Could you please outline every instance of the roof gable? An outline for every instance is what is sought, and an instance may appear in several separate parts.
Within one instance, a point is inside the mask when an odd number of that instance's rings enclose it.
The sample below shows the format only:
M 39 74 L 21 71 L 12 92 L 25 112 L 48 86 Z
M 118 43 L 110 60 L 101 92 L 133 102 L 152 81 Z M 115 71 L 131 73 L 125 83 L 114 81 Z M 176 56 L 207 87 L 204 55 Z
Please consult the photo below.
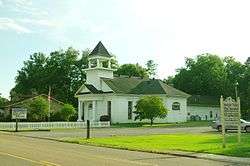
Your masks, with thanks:
M 98 43 L 89 55 L 90 57 L 93 56 L 99 56 L 108 57 L 112 57 L 109 53 L 105 47 L 100 40 Z
M 83 84 L 75 94 L 75 96 L 79 95 L 90 94 L 98 94 L 109 93 L 113 93 L 113 91 L 105 91 L 105 92 L 101 90 L 96 89 L 93 85 L 89 84 Z
M 86 86 L 84 83 L 77 91 L 75 94 L 75 95 L 80 94 L 86 94 L 91 92 Z

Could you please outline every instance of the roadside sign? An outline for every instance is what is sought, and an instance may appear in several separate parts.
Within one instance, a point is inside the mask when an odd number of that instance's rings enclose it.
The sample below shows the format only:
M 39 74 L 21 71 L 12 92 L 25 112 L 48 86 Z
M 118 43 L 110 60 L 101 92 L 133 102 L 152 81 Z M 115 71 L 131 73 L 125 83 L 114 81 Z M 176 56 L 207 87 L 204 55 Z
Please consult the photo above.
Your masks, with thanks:
M 12 108 L 12 119 L 27 119 L 27 109 L 23 108 Z
M 240 118 L 238 112 L 239 112 L 238 107 L 238 103 L 236 101 L 231 98 L 227 98 L 224 102 L 224 110 L 225 122 L 225 126 L 228 127 L 233 128 L 238 127 L 238 121 Z
M 226 146 L 225 135 L 226 128 L 232 129 L 237 129 L 238 131 L 238 142 L 239 144 L 241 140 L 240 135 L 241 137 L 241 124 L 240 120 L 241 116 L 240 109 L 240 99 L 238 96 L 237 100 L 235 100 L 230 97 L 229 97 L 224 100 L 222 96 L 221 97 L 220 101 L 221 111 L 221 122 L 222 126 L 223 144 L 223 148 Z

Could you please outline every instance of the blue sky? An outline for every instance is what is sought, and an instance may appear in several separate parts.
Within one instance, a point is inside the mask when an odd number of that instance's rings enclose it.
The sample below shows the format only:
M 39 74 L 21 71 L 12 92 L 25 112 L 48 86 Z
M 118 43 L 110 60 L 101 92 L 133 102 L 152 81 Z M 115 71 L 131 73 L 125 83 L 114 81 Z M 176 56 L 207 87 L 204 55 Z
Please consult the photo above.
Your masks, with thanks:
M 48 53 L 54 50 L 71 46 L 77 49 L 83 50 L 87 48 L 92 49 L 100 39 L 109 51 L 116 55 L 119 63 L 136 63 L 145 64 L 146 60 L 153 59 L 158 65 L 158 78 L 164 78 L 174 74 L 176 69 L 184 65 L 184 57 L 193 57 L 199 54 L 208 52 L 218 54 L 221 56 L 235 56 L 239 61 L 244 62 L 250 54 L 250 25 L 249 21 L 250 9 L 249 11 L 250 3 L 246 0 L 188 0 L 168 0 L 84 0 L 0 0 L 0 79 L 0 92 L 3 96 L 8 97 L 10 89 L 14 86 L 14 80 L 18 70 L 23 66 L 23 61 L 28 59 L 30 54 L 37 52 L 43 52 Z

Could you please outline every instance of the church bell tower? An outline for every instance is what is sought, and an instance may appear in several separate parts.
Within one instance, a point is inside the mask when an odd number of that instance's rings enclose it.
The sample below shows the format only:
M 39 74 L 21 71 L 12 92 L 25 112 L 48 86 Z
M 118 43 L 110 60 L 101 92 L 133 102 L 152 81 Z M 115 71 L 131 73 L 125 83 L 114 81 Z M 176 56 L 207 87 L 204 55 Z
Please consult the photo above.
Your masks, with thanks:
M 93 50 L 89 55 L 88 60 L 88 68 L 83 70 L 87 71 L 86 72 L 86 84 L 92 84 L 96 88 L 99 90 L 101 90 L 101 78 L 108 78 L 112 79 L 113 77 L 113 72 L 115 71 L 111 66 L 111 61 L 113 57 L 112 57 L 104 46 L 100 40 L 99 42 Z

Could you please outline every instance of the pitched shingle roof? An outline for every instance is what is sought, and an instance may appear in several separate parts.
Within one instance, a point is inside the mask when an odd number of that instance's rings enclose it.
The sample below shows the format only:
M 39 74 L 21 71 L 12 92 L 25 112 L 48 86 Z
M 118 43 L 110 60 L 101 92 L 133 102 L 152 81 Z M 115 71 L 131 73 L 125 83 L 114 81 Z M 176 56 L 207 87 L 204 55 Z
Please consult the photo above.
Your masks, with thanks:
M 112 79 L 103 79 L 106 84 L 116 93 L 133 94 L 153 95 L 154 94 L 166 94 L 167 96 L 178 97 L 189 97 L 189 95 L 168 85 L 164 83 L 160 80 L 156 79 L 151 80 L 149 79 L 127 78 L 124 78 L 116 77 Z
M 42 94 L 26 99 L 13 103 L 9 105 L 4 106 L 5 108 L 10 107 L 14 107 L 15 106 L 26 102 L 31 101 L 39 97 L 44 97 L 42 98 L 48 99 L 49 97 L 47 94 Z M 50 99 L 52 101 L 57 103 L 61 105 L 65 104 L 64 103 L 50 96 Z
M 108 93 L 112 93 L 114 92 L 110 91 L 105 92 L 101 90 L 96 89 L 93 85 L 89 84 L 85 84 L 83 85 L 87 87 L 86 88 L 91 92 L 82 92 L 80 91 L 82 87 L 78 90 L 78 93 L 77 91 L 75 95 L 79 95 L 90 94 L 99 94 Z
M 99 42 L 93 50 L 89 55 L 90 57 L 93 56 L 101 56 L 108 57 L 112 57 L 107 50 L 104 45 L 103 45 L 101 41 L 99 41 Z
M 112 78 L 114 79 L 110 79 L 102 78 L 102 80 L 116 93 L 120 93 L 129 94 L 131 90 L 131 89 L 135 88 L 138 84 L 142 82 L 142 79 L 135 78 L 131 77 L 132 78 L 116 77 Z
M 101 91 L 95 88 L 93 85 L 89 84 L 84 84 L 91 93 L 96 93 L 94 94 L 99 93 L 101 93 Z

